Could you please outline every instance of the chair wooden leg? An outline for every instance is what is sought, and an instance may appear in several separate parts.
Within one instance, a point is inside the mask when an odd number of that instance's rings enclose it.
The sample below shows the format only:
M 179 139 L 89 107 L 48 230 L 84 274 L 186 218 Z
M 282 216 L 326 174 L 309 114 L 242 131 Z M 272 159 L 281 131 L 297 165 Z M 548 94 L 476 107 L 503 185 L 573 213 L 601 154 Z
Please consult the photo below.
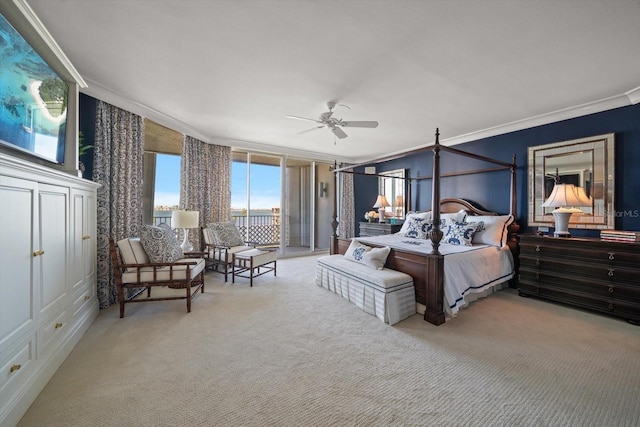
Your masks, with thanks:
M 191 311 L 191 297 L 190 284 L 188 284 L 186 288 L 187 309 L 187 312 L 190 313 Z

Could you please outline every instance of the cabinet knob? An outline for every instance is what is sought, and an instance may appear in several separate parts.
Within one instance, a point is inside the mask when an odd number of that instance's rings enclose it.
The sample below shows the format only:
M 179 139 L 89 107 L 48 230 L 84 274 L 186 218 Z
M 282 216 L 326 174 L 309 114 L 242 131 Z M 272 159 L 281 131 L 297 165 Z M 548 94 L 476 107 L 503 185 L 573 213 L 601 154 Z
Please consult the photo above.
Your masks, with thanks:
M 63 325 L 64 324 L 58 322 L 56 323 L 54 328 L 57 329 L 61 328 Z
M 611 293 L 615 292 L 614 291 L 614 290 L 613 286 L 609 286 L 608 288 L 608 292 Z
M 609 277 L 613 277 L 614 275 L 614 269 L 608 269 L 608 275 Z
M 608 259 L 610 260 L 614 260 L 615 253 L 613 252 L 608 252 Z
M 82 240 L 87 240 L 91 238 L 91 236 L 87 235 L 86 235 L 82 237 Z
M 613 310 L 614 308 L 613 304 L 610 303 L 608 306 L 609 311 L 610 310 Z
M 541 250 L 540 246 L 538 245 L 536 245 L 535 250 L 536 252 L 540 252 Z
M 44 254 L 45 252 L 42 250 L 37 250 L 33 252 L 33 256 L 36 257 Z
M 20 364 L 12 364 L 10 368 L 10 373 L 12 373 L 22 368 Z
M 535 264 L 537 265 L 535 266 L 539 266 L 541 264 L 540 261 L 541 260 L 536 260 Z
M 536 279 L 540 279 L 540 274 L 538 273 L 536 273 Z

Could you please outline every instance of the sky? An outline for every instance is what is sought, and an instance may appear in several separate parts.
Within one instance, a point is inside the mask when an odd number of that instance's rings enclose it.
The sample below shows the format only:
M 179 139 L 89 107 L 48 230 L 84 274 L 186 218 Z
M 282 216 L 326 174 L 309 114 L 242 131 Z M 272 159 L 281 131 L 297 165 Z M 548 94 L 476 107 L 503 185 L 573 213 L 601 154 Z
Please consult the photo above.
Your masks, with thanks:
M 280 167 L 252 164 L 251 169 L 251 209 L 269 209 L 280 206 Z M 173 206 L 179 204 L 180 184 L 180 156 L 175 155 L 157 154 L 156 159 L 156 174 L 154 202 L 156 206 L 163 205 Z M 246 208 L 247 187 L 246 183 L 247 163 L 232 162 L 231 195 L 231 205 L 233 209 L 239 209 Z

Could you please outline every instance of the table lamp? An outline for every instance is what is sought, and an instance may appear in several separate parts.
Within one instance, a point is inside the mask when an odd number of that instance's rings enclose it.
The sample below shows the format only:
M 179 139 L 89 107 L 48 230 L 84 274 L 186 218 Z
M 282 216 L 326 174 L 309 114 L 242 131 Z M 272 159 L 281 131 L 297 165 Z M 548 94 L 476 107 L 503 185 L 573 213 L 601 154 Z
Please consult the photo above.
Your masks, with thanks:
M 386 195 L 378 195 L 377 199 L 374 205 L 373 206 L 374 208 L 378 208 L 379 218 L 379 222 L 384 224 L 385 220 L 385 214 L 386 210 L 385 208 L 390 206 L 390 205 L 385 196 Z
M 403 202 L 403 197 L 402 195 L 398 195 L 395 199 L 395 203 L 394 203 L 396 211 L 396 217 L 402 217 L 404 201 Z
M 175 228 L 180 228 L 184 229 L 184 239 L 181 245 L 183 252 L 189 252 L 193 250 L 193 246 L 189 239 L 189 228 L 197 228 L 199 225 L 199 211 L 177 210 L 172 212 L 171 225 Z
M 573 213 L 581 213 L 583 212 L 575 207 L 585 206 L 592 206 L 588 199 L 584 199 L 573 184 L 556 184 L 547 200 L 540 206 L 545 207 L 555 207 L 556 209 L 552 211 L 555 221 L 555 226 L 554 237 L 571 237 L 568 228 L 570 218 Z

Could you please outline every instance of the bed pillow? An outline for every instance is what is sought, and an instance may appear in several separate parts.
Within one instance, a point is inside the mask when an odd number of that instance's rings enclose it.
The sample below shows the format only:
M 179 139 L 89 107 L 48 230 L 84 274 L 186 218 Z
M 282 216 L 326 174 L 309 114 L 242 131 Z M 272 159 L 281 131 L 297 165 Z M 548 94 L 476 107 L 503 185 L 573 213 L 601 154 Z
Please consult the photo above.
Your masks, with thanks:
M 484 222 L 472 222 L 468 223 L 455 221 L 450 219 L 447 224 L 442 242 L 454 245 L 468 246 L 472 246 L 473 237 L 478 231 L 484 227 Z
M 503 247 L 506 243 L 508 235 L 508 226 L 514 221 L 514 217 L 511 215 L 504 215 L 500 216 L 466 216 L 466 222 L 482 222 L 484 227 L 476 232 L 473 238 L 473 243 L 480 244 L 485 244 L 499 247 Z
M 440 214 L 441 220 L 446 220 L 444 221 L 448 223 L 449 220 L 453 220 L 457 222 L 464 222 L 467 214 L 465 210 L 461 208 L 461 210 L 455 213 L 442 213 Z
M 378 248 L 371 247 L 363 244 L 354 239 L 352 239 L 351 243 L 343 257 L 348 260 L 359 263 L 378 270 L 382 270 L 390 251 L 390 247 L 387 246 Z
M 433 222 L 430 218 L 425 220 L 418 217 L 414 217 L 409 220 L 407 231 L 404 235 L 406 237 L 422 239 L 428 239 L 431 231 L 433 227 Z M 440 224 L 442 229 L 445 225 L 445 220 L 441 219 Z
M 411 220 L 415 218 L 419 218 L 423 220 L 427 220 L 431 219 L 431 210 L 426 212 L 408 212 L 402 225 L 401 229 L 395 234 L 406 236 L 406 234 L 410 225 Z

